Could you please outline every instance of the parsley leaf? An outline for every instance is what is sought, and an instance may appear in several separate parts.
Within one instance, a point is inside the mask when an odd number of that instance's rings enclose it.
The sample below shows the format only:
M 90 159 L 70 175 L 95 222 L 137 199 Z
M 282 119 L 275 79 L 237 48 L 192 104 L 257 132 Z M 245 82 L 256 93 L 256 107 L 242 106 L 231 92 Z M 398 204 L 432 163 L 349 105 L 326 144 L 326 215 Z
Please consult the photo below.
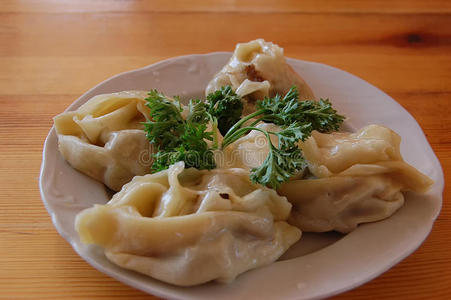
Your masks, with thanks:
M 188 115 L 185 121 L 181 114 L 183 110 L 178 100 L 174 101 L 169 100 L 166 96 L 154 90 L 149 92 L 146 105 L 150 108 L 150 120 L 144 123 L 146 133 L 147 137 L 151 144 L 154 144 L 158 151 L 153 155 L 154 160 L 152 166 L 152 171 L 157 172 L 166 169 L 171 165 L 179 161 L 184 161 L 187 167 L 194 167 L 200 169 L 212 169 L 216 167 L 213 154 L 207 142 L 214 140 L 214 133 L 207 130 L 207 124 L 210 119 L 210 117 L 206 110 L 206 104 L 198 100 L 190 100 L 188 107 Z
M 206 123 L 210 120 L 209 115 L 207 112 L 207 106 L 205 103 L 198 99 L 191 99 L 189 102 L 188 106 L 188 110 L 189 112 L 187 117 L 186 120 L 187 123 L 197 123 L 202 124 Z
M 281 183 L 288 181 L 293 174 L 298 170 L 304 169 L 306 165 L 300 149 L 297 144 L 297 140 L 286 139 L 281 146 L 280 138 L 278 148 L 273 145 L 268 134 L 274 134 L 279 136 L 279 133 L 268 132 L 257 128 L 253 130 L 258 130 L 265 134 L 268 141 L 269 151 L 268 155 L 262 165 L 251 170 L 250 178 L 253 182 L 268 186 L 277 190 Z M 288 130 L 296 136 L 303 136 L 300 127 L 296 127 Z M 298 131 L 295 134 L 294 131 Z
M 338 130 L 344 118 L 335 111 L 328 100 L 312 101 L 298 101 L 299 94 L 296 87 L 292 87 L 284 97 L 277 95 L 271 98 L 267 97 L 261 101 L 257 102 L 257 111 L 246 116 L 233 125 L 224 136 L 222 144 L 222 149 L 231 144 L 252 130 L 258 130 L 265 134 L 268 140 L 269 148 L 269 153 L 262 165 L 251 170 L 251 181 L 277 189 L 281 183 L 287 181 L 296 171 L 305 168 L 305 163 L 301 151 L 298 146 L 298 141 L 303 141 L 308 138 L 313 130 L 317 130 L 323 132 L 328 132 Z M 278 132 L 270 132 L 254 127 L 257 124 L 262 121 L 274 123 L 283 129 Z M 279 141 L 277 148 L 272 144 L 269 137 L 270 134 L 277 136 Z M 254 121 L 248 126 L 243 126 L 252 119 Z
M 306 123 L 311 123 L 313 129 L 322 132 L 326 132 L 337 131 L 344 119 L 344 116 L 337 114 L 337 110 L 333 109 L 332 105 L 328 99 L 321 99 L 318 101 L 313 101 L 309 100 L 301 102 L 301 109 L 302 113 L 299 119 Z
M 216 135 L 217 127 L 224 136 L 221 147 L 223 149 L 251 131 L 256 130 L 262 132 L 268 140 L 269 153 L 262 165 L 251 170 L 250 178 L 254 182 L 276 189 L 298 171 L 304 169 L 306 165 L 300 149 L 298 143 L 308 138 L 313 130 L 324 132 L 337 131 L 345 118 L 336 112 L 328 100 L 312 101 L 298 101 L 298 92 L 294 86 L 285 96 L 268 97 L 257 103 L 257 111 L 241 118 L 243 107 L 240 97 L 235 94 L 230 86 L 226 86 L 207 96 L 207 102 L 196 99 L 189 101 L 186 120 L 182 116 L 183 109 L 178 98 L 172 100 L 155 90 L 150 91 L 146 104 L 150 109 L 150 119 L 144 123 L 147 139 L 159 150 L 153 156 L 154 160 L 152 166 L 152 171 L 160 171 L 179 161 L 184 161 L 186 166 L 201 169 L 212 169 L 216 167 L 213 150 L 218 149 L 218 139 Z M 271 122 L 282 128 L 279 132 L 270 132 L 254 126 L 262 121 Z M 278 136 L 278 144 L 274 145 L 271 141 L 270 135 Z M 213 142 L 211 147 L 208 142 Z
M 278 137 L 279 144 L 279 148 L 289 148 L 296 144 L 297 147 L 297 142 L 301 140 L 304 141 L 310 136 L 312 130 L 310 124 L 300 125 L 298 123 L 294 123 L 289 126 L 274 134 Z
M 156 90 L 152 90 L 148 93 L 149 97 L 145 99 L 147 102 L 146 106 L 151 110 L 150 120 L 144 123 L 146 133 L 148 140 L 152 143 L 164 148 L 174 148 L 178 143 L 177 135 L 178 137 L 183 130 L 184 121 L 180 113 L 180 110 L 175 106 L 173 102 L 168 99 Z
M 228 130 L 240 119 L 243 109 L 243 104 L 240 97 L 234 92 L 230 86 L 225 86 L 220 89 L 212 93 L 207 96 L 208 110 L 211 116 L 215 117 L 218 122 L 218 128 L 222 135 L 225 135 Z
M 286 95 L 282 98 L 278 95 L 272 98 L 267 98 L 257 103 L 257 107 L 263 116 L 262 116 L 261 120 L 267 122 L 271 122 L 277 125 L 282 126 L 296 122 L 300 124 L 311 124 L 312 130 L 316 130 L 322 132 L 329 132 L 338 130 L 344 119 L 344 117 L 338 114 L 336 110 L 332 108 L 331 102 L 327 99 L 321 99 L 318 101 L 310 100 L 298 101 L 298 93 L 295 87 L 292 87 Z

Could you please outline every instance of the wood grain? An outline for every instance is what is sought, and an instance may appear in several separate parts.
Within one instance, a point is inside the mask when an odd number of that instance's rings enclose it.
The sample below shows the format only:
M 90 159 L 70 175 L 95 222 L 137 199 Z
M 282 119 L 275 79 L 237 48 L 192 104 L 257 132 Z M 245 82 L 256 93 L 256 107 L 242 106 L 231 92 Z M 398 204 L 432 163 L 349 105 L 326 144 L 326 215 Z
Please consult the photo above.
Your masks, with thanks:
M 364 13 L 373 12 L 388 14 L 420 12 L 425 13 L 436 12 L 445 14 L 451 11 L 451 4 L 447 1 L 436 0 L 424 1 L 398 0 L 399 1 L 377 0 L 369 2 L 356 0 L 341 0 L 337 1 L 323 0 L 308 0 L 304 1 L 290 0 L 275 1 L 267 0 L 248 0 L 244 1 L 218 0 L 214 2 L 198 0 L 175 0 L 171 1 L 161 0 L 79 0 L 75 1 L 67 0 L 3 0 L 0 4 L 0 12 L 8 12 L 29 13 L 42 12 L 49 13 L 72 12 L 76 13 L 83 12 L 147 12 L 217 12 L 217 11 L 239 13 L 247 12 L 256 13 L 272 13 L 277 12 L 294 13 L 305 12 L 314 13 L 321 12 L 344 13 Z
M 2 0 L 0 7 L 0 188 L 0 299 L 156 299 L 100 273 L 81 259 L 55 230 L 40 198 L 38 180 L 44 139 L 52 125 L 52 117 L 62 111 L 85 91 L 114 74 L 140 67 L 174 56 L 215 51 L 232 51 L 235 43 L 261 37 L 284 46 L 286 56 L 329 64 L 353 73 L 374 84 L 392 96 L 418 120 L 442 164 L 445 174 L 451 172 L 451 2 L 442 0 L 364 1 L 353 0 L 327 1 L 256 1 L 166 1 L 100 0 L 60 1 L 56 0 L 26 1 Z M 354 290 L 335 297 L 335 299 L 448 299 L 451 292 L 451 222 L 450 188 L 446 185 L 442 211 L 429 237 L 416 252 L 381 276 Z

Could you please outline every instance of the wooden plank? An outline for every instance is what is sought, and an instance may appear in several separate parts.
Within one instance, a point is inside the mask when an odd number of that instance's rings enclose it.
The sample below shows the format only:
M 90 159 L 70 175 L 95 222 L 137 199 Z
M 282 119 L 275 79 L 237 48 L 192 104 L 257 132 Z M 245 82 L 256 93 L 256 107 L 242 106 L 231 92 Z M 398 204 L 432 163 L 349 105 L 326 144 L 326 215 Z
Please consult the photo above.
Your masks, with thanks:
M 149 19 L 147 15 L 141 13 L 134 19 L 131 14 L 69 15 L 37 15 L 29 18 L 23 14 L 8 14 L 0 16 L 3 30 L 0 30 L 0 39 L 11 41 L 0 45 L 0 87 L 6 95 L 23 94 L 80 94 L 99 82 L 117 73 L 144 66 L 169 57 L 187 54 L 226 50 L 233 50 L 234 42 L 245 41 L 260 36 L 282 45 L 287 56 L 326 63 L 350 71 L 387 91 L 417 92 L 431 90 L 443 92 L 449 91 L 451 79 L 450 56 L 445 54 L 451 50 L 451 19 L 444 16 L 405 16 L 401 17 L 385 16 L 329 16 L 321 14 L 300 19 L 298 15 L 271 15 L 268 24 L 281 24 L 278 30 L 269 30 L 260 35 L 258 26 L 245 28 L 239 37 L 228 34 L 222 39 L 215 38 L 225 25 L 214 21 L 217 16 L 209 16 L 207 20 L 188 22 L 192 17 L 184 15 L 163 14 Z M 228 16 L 230 23 L 236 24 L 247 19 L 243 15 Z M 65 24 L 65 30 L 48 35 L 59 24 Z M 296 34 L 303 24 L 310 24 L 301 34 Z M 413 65 L 422 73 L 410 72 Z M 356 22 L 362 22 L 362 26 L 353 29 Z M 205 26 L 203 21 L 208 21 L 213 26 Z M 254 21 L 258 18 L 254 16 L 247 21 Z M 171 23 L 173 27 L 164 26 Z
M 0 43 L 0 57 L 27 56 L 169 56 L 217 51 L 232 51 L 236 43 L 261 38 L 277 43 L 286 49 L 287 56 L 300 55 L 351 53 L 380 54 L 391 54 L 396 53 L 408 55 L 449 53 L 451 49 L 451 18 L 446 15 L 435 14 L 431 15 L 353 15 L 321 14 L 308 15 L 298 14 L 271 14 L 267 16 L 240 14 L 199 14 L 167 13 L 155 14 L 141 13 L 56 14 L 0 14 L 0 40 L 9 42 Z
M 333 1 L 323 0 L 308 0 L 304 1 L 288 0 L 273 1 L 269 0 L 242 0 L 238 1 L 218 0 L 213 3 L 211 1 L 193 0 L 188 1 L 182 0 L 174 0 L 170 1 L 162 0 L 79 0 L 75 1 L 67 0 L 1 0 L 0 5 L 0 12 L 54 13 L 69 12 L 75 13 L 84 12 L 173 12 L 236 12 L 271 13 L 284 12 L 288 13 L 299 12 L 315 13 L 319 12 L 338 13 L 355 13 L 368 12 L 393 14 L 394 13 L 444 13 L 451 12 L 451 3 L 447 1 L 433 0 L 429 1 L 413 0 L 397 0 L 393 1 L 383 0 L 370 1 L 346 0 Z

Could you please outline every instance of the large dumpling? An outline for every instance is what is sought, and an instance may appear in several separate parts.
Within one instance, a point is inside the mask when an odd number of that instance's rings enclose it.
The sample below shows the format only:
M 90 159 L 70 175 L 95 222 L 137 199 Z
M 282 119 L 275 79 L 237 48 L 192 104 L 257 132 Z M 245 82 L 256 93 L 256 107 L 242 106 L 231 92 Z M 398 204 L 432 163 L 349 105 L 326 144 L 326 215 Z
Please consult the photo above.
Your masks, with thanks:
M 283 185 L 278 192 L 287 197 L 294 206 L 288 222 L 307 232 L 322 232 L 334 230 L 344 233 L 352 231 L 361 223 L 373 222 L 384 219 L 390 216 L 404 204 L 404 197 L 401 191 L 401 185 L 389 177 L 378 175 L 372 176 L 341 176 L 317 179 L 295 180 Z
M 354 230 L 358 224 L 377 221 L 391 216 L 404 202 L 403 191 L 425 192 L 432 183 L 430 179 L 408 164 L 402 158 L 400 152 L 400 137 L 393 131 L 385 127 L 377 125 L 369 125 L 354 133 L 338 133 L 324 134 L 316 132 L 305 142 L 300 144 L 308 164 L 309 172 L 313 175 L 311 179 L 293 180 L 280 187 L 279 194 L 286 196 L 293 205 L 293 209 L 289 220 L 291 224 L 298 226 L 301 230 L 319 232 L 334 230 L 345 233 Z
M 224 281 L 231 281 L 239 274 L 248 270 L 274 262 L 293 244 L 300 239 L 301 233 L 297 228 L 286 223 L 292 205 L 284 197 L 279 195 L 273 190 L 251 183 L 247 171 L 240 169 L 216 169 L 211 171 L 191 169 L 185 169 L 182 161 L 164 171 L 143 176 L 137 176 L 118 193 L 105 205 L 97 205 L 81 212 L 76 219 L 76 228 L 83 243 L 96 244 L 104 248 L 106 257 L 119 266 L 139 272 L 169 283 L 184 286 L 196 285 L 213 280 Z
M 286 63 L 282 48 L 270 42 L 266 42 L 262 39 L 258 39 L 250 42 L 237 44 L 234 52 L 228 63 L 224 66 L 220 72 L 215 75 L 206 88 L 206 94 L 213 92 L 226 85 L 230 85 L 237 94 L 244 98 L 244 115 L 254 110 L 256 100 L 262 99 L 266 96 L 273 96 L 276 94 L 286 94 L 292 86 L 296 86 L 300 95 L 300 99 L 314 99 L 312 91 L 302 78 Z
M 135 175 L 143 175 L 148 173 L 152 148 L 146 138 L 142 123 L 149 114 L 149 110 L 145 105 L 146 92 L 130 91 L 95 96 L 76 110 L 62 113 L 54 118 L 55 129 L 58 135 L 58 144 L 60 152 L 65 159 L 74 168 L 104 183 L 111 189 L 117 191 L 126 183 L 130 181 Z
M 377 125 L 369 125 L 354 133 L 335 132 L 330 134 L 321 133 L 314 131 L 309 139 L 305 142 L 299 144 L 307 161 L 309 170 L 315 177 L 322 178 L 336 176 L 363 176 L 379 174 L 383 174 L 392 178 L 398 182 L 403 186 L 403 190 L 410 190 L 416 192 L 425 192 L 433 182 L 426 176 L 405 162 L 402 157 L 400 151 L 401 137 L 392 130 L 383 126 Z

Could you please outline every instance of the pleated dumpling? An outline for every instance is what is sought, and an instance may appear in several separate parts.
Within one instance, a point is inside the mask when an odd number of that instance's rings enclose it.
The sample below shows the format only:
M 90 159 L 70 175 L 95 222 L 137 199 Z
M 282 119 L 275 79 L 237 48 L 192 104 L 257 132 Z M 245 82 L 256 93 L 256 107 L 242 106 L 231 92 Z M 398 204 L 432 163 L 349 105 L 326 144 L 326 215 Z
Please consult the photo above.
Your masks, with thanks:
M 432 185 L 432 180 L 405 162 L 402 158 L 400 152 L 400 137 L 393 131 L 385 127 L 377 125 L 369 125 L 354 133 L 338 133 L 325 134 L 314 132 L 310 138 L 301 145 L 308 167 L 309 172 L 313 175 L 311 179 L 293 180 L 285 184 L 280 188 L 279 193 L 287 197 L 293 206 L 289 222 L 304 231 L 323 232 L 333 230 L 339 231 L 344 233 L 352 231 L 358 224 L 377 221 L 391 216 L 404 202 L 404 191 L 424 192 Z
M 211 171 L 191 169 L 184 169 L 184 162 L 178 162 L 166 170 L 153 174 L 136 177 L 129 183 L 105 205 L 96 205 L 81 212 L 76 219 L 76 228 L 83 243 L 96 244 L 104 248 L 106 257 L 119 266 L 136 271 L 175 285 L 187 286 L 199 284 L 213 280 L 224 281 L 231 281 L 239 274 L 248 270 L 274 262 L 293 244 L 300 239 L 301 233 L 297 228 L 286 223 L 292 205 L 284 197 L 279 195 L 273 190 L 251 183 L 247 172 L 241 169 L 216 169 Z
M 266 96 L 273 96 L 276 94 L 286 94 L 292 86 L 296 86 L 299 92 L 301 100 L 309 99 L 314 100 L 313 92 L 303 79 L 287 64 L 283 53 L 283 49 L 273 43 L 264 41 L 263 39 L 259 39 L 246 43 L 241 43 L 237 44 L 234 52 L 228 63 L 214 77 L 209 83 L 206 89 L 206 94 L 213 92 L 226 85 L 230 85 L 239 96 L 243 97 L 244 103 L 244 114 L 247 114 L 255 109 L 255 101 L 263 98 Z
M 432 180 L 405 162 L 402 157 L 400 151 L 401 137 L 392 130 L 386 127 L 378 125 L 369 125 L 354 133 L 348 133 L 336 132 L 329 134 L 321 133 L 314 131 L 309 139 L 305 142 L 299 144 L 307 161 L 309 170 L 315 177 L 322 178 L 336 176 L 362 176 L 380 174 L 391 177 L 398 182 L 399 182 L 405 191 L 410 190 L 416 192 L 425 192 L 433 182 Z
M 149 159 L 152 150 L 141 124 L 149 114 L 149 110 L 145 105 L 146 92 L 133 91 L 99 95 L 92 98 L 76 110 L 62 113 L 54 118 L 54 123 L 58 138 L 58 144 L 60 152 L 66 161 L 74 168 L 104 183 L 111 189 L 117 191 L 126 183 L 130 181 L 135 175 L 143 175 L 149 172 Z
M 340 176 L 316 179 L 296 180 L 291 181 L 280 188 L 279 193 L 287 197 L 294 206 L 288 222 L 307 232 L 323 232 L 335 230 L 344 233 L 352 231 L 360 224 L 382 220 L 390 216 L 404 204 L 404 197 L 401 191 L 402 186 L 397 182 L 389 177 L 381 175 L 371 176 Z

